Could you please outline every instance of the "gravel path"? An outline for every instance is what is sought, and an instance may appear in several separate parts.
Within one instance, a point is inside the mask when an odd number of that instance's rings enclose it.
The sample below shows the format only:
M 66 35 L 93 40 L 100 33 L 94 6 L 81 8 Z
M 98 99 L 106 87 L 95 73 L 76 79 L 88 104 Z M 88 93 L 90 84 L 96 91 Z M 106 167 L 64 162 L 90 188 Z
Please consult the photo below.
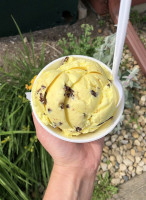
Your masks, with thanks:
M 103 151 L 102 160 L 100 166 L 99 173 L 105 175 L 106 171 L 109 171 L 112 177 L 112 184 L 115 185 L 121 184 L 131 179 L 131 178 L 141 174 L 146 171 L 146 80 L 144 76 L 141 71 L 138 74 L 138 82 L 141 88 L 136 90 L 135 91 L 135 102 L 132 109 L 124 109 L 125 118 L 121 127 L 122 129 L 117 133 L 112 132 L 105 137 L 105 145 Z M 125 68 L 131 69 L 135 66 L 139 67 L 131 54 L 129 50 L 125 50 L 123 54 L 123 64 L 127 58 L 128 62 L 126 65 L 122 65 L 123 70 L 127 69 Z M 146 34 L 143 32 L 140 36 L 143 41 L 146 47 Z

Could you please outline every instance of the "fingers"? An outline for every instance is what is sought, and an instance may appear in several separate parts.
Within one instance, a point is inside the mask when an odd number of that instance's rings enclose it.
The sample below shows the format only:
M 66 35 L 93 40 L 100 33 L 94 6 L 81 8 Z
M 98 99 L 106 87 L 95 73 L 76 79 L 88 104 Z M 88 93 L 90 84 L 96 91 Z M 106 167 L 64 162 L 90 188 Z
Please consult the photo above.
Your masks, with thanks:
M 32 113 L 34 124 L 35 124 L 37 137 L 46 150 L 47 150 L 52 156 L 55 151 L 56 153 L 56 148 L 57 150 L 59 146 L 62 145 L 64 145 L 62 144 L 67 142 L 63 141 L 52 135 L 43 128 L 40 124 L 36 118 L 33 113 Z
M 38 139 L 42 137 L 42 135 L 46 136 L 48 135 L 48 133 L 39 123 L 33 113 L 32 114 L 34 123 L 36 128 L 36 132 Z M 42 133 L 43 133 L 44 134 L 42 134 Z
M 50 151 L 49 145 L 50 146 L 54 140 L 54 136 L 53 136 L 44 129 L 39 123 L 33 113 L 32 112 L 33 119 L 36 129 L 36 133 L 37 137 L 41 143 L 47 151 Z M 55 139 L 57 139 L 56 137 Z

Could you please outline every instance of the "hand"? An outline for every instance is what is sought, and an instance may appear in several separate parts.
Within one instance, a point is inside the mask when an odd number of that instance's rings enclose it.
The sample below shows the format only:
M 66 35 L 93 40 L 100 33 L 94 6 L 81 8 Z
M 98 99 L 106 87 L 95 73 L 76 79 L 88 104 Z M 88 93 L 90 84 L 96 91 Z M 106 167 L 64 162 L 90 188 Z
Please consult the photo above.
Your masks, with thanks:
M 90 200 L 91 198 L 94 186 L 94 181 L 96 176 L 96 172 L 99 165 L 103 146 L 104 140 L 103 138 L 97 141 L 92 142 L 88 143 L 73 143 L 64 141 L 57 138 L 48 133 L 38 122 L 33 114 L 33 118 L 36 129 L 36 133 L 39 140 L 44 147 L 50 154 L 54 160 L 54 164 L 53 168 L 47 189 L 43 200 L 69 200 L 67 199 L 74 200 L 79 199 Z
M 65 167 L 81 167 L 86 169 L 90 169 L 96 170 L 100 162 L 101 155 L 104 142 L 104 138 L 101 139 L 93 142 L 85 143 L 75 143 L 67 142 L 57 138 L 50 134 L 41 126 L 33 114 L 33 118 L 36 129 L 36 133 L 39 140 L 44 147 L 52 157 L 54 161 L 54 164 L 57 165 Z

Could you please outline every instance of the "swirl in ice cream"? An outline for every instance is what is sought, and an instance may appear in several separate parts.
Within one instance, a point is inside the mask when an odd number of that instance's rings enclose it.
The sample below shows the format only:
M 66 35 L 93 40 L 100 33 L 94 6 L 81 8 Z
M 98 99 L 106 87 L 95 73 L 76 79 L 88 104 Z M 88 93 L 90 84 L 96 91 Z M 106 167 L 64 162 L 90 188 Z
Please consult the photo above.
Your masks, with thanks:
M 65 58 L 65 59 L 59 68 L 55 69 L 48 69 L 42 72 L 35 82 L 32 89 L 32 99 L 35 111 L 37 115 L 44 124 L 53 126 L 55 128 L 60 128 L 66 136 L 70 136 L 74 135 L 85 134 L 95 131 L 113 117 L 119 97 L 116 89 L 112 82 L 112 75 L 108 70 L 101 66 L 96 62 L 85 58 L 73 57 L 70 56 Z

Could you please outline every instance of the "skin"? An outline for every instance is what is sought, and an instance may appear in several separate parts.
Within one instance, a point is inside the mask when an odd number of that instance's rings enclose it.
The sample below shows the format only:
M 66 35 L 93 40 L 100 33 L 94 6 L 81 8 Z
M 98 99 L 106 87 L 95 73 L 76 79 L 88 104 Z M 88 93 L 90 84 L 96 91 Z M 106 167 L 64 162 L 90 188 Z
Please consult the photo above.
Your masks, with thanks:
M 79 143 L 72 143 L 61 140 L 53 136 L 46 131 L 38 122 L 33 114 L 33 118 L 36 129 L 36 133 L 38 138 L 40 142 L 52 157 L 54 161 L 54 164 L 50 179 L 43 200 L 83 200 L 87 200 L 91 199 L 94 186 L 94 182 L 96 174 L 100 161 L 104 142 L 103 138 L 94 142 L 78 144 Z

